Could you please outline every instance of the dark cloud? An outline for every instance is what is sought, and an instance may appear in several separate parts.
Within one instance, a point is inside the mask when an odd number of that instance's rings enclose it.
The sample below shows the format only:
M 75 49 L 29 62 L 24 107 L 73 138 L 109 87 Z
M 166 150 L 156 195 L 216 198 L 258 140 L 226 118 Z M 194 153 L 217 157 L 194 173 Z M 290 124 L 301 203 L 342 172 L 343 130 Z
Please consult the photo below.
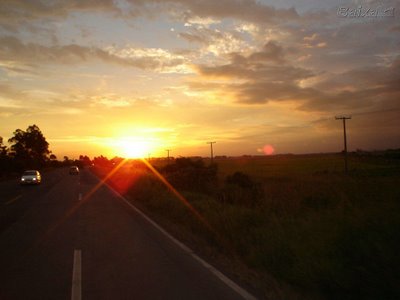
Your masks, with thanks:
M 64 17 L 69 13 L 73 11 L 98 11 L 119 12 L 120 10 L 114 0 L 86 0 L 56 1 L 34 0 L 25 1 L 23 0 L 7 0 L 0 3 L 0 19 L 3 20 L 16 21 L 24 19 L 27 20 L 33 20 L 46 17 Z
M 228 18 L 232 18 L 248 22 L 263 23 L 279 22 L 296 19 L 299 17 L 295 9 L 294 8 L 288 9 L 277 9 L 254 0 L 218 0 L 220 1 L 208 0 L 201 1 L 195 0 L 174 0 L 160 1 L 160 0 L 156 2 L 167 2 L 172 4 L 179 5 L 184 9 L 186 16 L 213 17 L 219 19 Z
M 314 88 L 325 91 L 330 96 L 332 103 L 341 103 L 345 102 L 347 107 L 351 107 L 355 109 L 384 107 L 393 109 L 400 108 L 400 102 L 397 100 L 400 99 L 400 59 L 399 57 L 388 66 L 369 66 L 351 70 L 332 76 L 327 79 L 316 84 Z M 314 99 L 307 103 L 304 107 L 309 109 L 318 106 L 318 100 Z
M 256 52 L 252 54 L 248 59 L 252 62 L 256 62 L 263 63 L 267 61 L 271 61 L 277 63 L 282 63 L 284 62 L 284 58 L 283 48 L 275 42 L 271 41 L 269 41 L 263 48 L 260 52 Z
M 316 86 L 320 89 L 344 90 L 348 87 L 359 90 L 366 90 L 376 88 L 378 91 L 383 89 L 388 92 L 399 91 L 400 81 L 400 59 L 398 58 L 388 66 L 369 66 L 352 69 L 348 71 L 331 76 L 327 79 L 318 83 Z
M 400 96 L 400 59 L 396 59 L 390 66 L 369 66 L 358 69 L 351 69 L 343 73 L 328 76 L 325 80 L 304 88 L 301 84 L 302 80 L 311 78 L 319 75 L 310 70 L 298 67 L 286 59 L 284 48 L 275 42 L 269 41 L 262 49 L 247 56 L 236 53 L 230 54 L 230 62 L 224 65 L 210 66 L 201 65 L 197 67 L 198 72 L 203 80 L 207 80 L 209 84 L 203 83 L 195 88 L 207 90 L 213 90 L 219 94 L 234 95 L 234 101 L 247 104 L 262 104 L 272 101 L 285 101 L 290 100 L 298 103 L 297 109 L 308 111 L 363 111 L 376 108 L 384 103 L 393 108 L 399 107 L 398 100 Z M 224 79 L 224 85 L 214 83 L 218 79 Z M 193 82 L 190 87 L 194 87 Z
M 87 47 L 73 44 L 61 46 L 45 46 L 34 43 L 22 43 L 19 39 L 9 36 L 4 37 L 0 37 L 0 59 L 4 61 L 17 61 L 21 65 L 25 65 L 38 66 L 38 64 L 75 64 L 82 63 L 93 60 L 99 60 L 106 63 L 117 64 L 123 66 L 140 68 L 141 69 L 158 70 L 179 65 L 183 63 L 183 59 L 148 56 L 134 57 L 123 57 L 113 54 L 101 49 L 93 47 Z M 3 65 L 3 68 L 16 71 L 15 67 Z
M 82 11 L 93 12 L 105 12 L 117 15 L 121 14 L 121 11 L 119 7 L 115 5 L 115 1 L 111 0 L 85 0 L 81 1 L 77 0 L 65 1 L 61 1 L 31 0 L 27 1 L 21 0 L 7 0 L 0 2 L 0 29 L 15 33 L 20 31 L 23 29 L 29 31 L 36 30 L 40 30 L 41 26 L 33 22 L 46 23 L 50 23 L 53 21 L 66 18 L 70 13 Z
M 179 38 L 180 37 L 187 41 L 191 43 L 196 43 L 200 44 L 207 45 L 209 44 L 211 40 L 223 39 L 224 37 L 223 33 L 219 31 L 214 30 L 207 28 L 190 28 L 190 32 L 184 32 L 179 34 Z
M 232 53 L 228 64 L 217 66 L 209 66 L 201 65 L 197 67 L 199 74 L 205 79 L 220 78 L 245 81 L 242 83 L 227 83 L 223 86 L 231 93 L 234 92 L 236 102 L 251 104 L 262 104 L 272 100 L 283 100 L 306 99 L 312 95 L 312 90 L 300 88 L 298 84 L 300 80 L 312 77 L 314 74 L 309 70 L 290 65 L 285 59 L 284 54 L 284 49 L 274 41 L 270 41 L 259 51 L 254 52 L 247 56 L 236 53 Z M 221 89 L 221 85 L 217 85 L 217 89 Z
M 257 81 L 280 82 L 292 82 L 311 77 L 314 74 L 310 71 L 305 69 L 292 66 L 285 61 L 283 48 L 274 41 L 270 41 L 259 51 L 254 52 L 248 56 L 245 56 L 239 53 L 232 53 L 229 55 L 230 61 L 228 64 L 217 66 L 208 66 L 202 65 L 198 66 L 198 70 L 201 75 L 208 77 L 226 77 L 247 79 Z
M 40 63 L 65 64 L 82 62 L 94 57 L 107 61 L 113 60 L 118 62 L 118 58 L 110 56 L 109 54 L 102 50 L 75 45 L 55 46 L 51 46 L 49 47 L 34 43 L 23 43 L 17 38 L 9 36 L 0 37 L 0 58 L 4 61 L 17 61 L 21 63 L 27 63 L 35 64 Z
M 123 16 L 128 18 L 141 16 L 145 15 L 152 16 L 161 12 L 169 12 L 176 16 L 179 15 L 183 19 L 188 19 L 195 17 L 232 18 L 250 22 L 263 23 L 268 23 L 296 19 L 299 17 L 295 9 L 277 9 L 254 0 L 219 0 L 221 1 L 207 0 L 200 1 L 194 0 L 129 0 L 125 1 L 105 0 L 82 0 L 60 1 L 30 0 L 31 1 L 15 0 L 9 0 L 0 2 L 0 27 L 9 31 L 18 31 L 18 28 L 23 26 L 28 29 L 30 21 L 50 19 L 64 18 L 73 12 L 101 12 L 110 13 L 116 16 Z

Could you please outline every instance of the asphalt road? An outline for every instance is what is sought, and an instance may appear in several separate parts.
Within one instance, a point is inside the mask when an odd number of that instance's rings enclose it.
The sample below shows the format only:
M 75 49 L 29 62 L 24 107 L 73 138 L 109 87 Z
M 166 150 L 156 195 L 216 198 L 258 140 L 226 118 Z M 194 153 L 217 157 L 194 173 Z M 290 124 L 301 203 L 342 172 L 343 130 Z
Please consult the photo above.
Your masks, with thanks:
M 240 299 L 252 297 L 235 284 L 164 233 L 107 186 L 99 185 L 99 180 L 87 170 L 83 170 L 79 176 L 68 175 L 68 169 L 60 169 L 43 174 L 43 183 L 39 186 L 19 186 L 16 180 L 0 182 L 0 299 Z

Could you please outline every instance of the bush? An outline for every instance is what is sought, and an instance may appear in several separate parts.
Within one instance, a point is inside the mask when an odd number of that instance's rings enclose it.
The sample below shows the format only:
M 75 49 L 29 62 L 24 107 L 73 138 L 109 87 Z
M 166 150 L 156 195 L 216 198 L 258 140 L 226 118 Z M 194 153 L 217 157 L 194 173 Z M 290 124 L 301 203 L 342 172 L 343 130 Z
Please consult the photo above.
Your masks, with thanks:
M 264 198 L 264 193 L 260 183 L 256 182 L 251 178 L 247 175 L 241 172 L 235 172 L 234 174 L 227 177 L 225 181 L 225 184 L 220 194 L 220 200 L 227 203 L 253 207 L 259 204 Z
M 161 169 L 161 171 L 166 178 L 175 188 L 180 189 L 191 191 L 196 191 L 204 193 L 211 193 L 215 190 L 217 181 L 217 174 L 218 168 L 216 164 L 213 164 L 209 166 L 205 166 L 204 161 L 200 159 L 196 160 L 193 160 L 189 158 L 177 158 L 174 164 L 168 165 Z

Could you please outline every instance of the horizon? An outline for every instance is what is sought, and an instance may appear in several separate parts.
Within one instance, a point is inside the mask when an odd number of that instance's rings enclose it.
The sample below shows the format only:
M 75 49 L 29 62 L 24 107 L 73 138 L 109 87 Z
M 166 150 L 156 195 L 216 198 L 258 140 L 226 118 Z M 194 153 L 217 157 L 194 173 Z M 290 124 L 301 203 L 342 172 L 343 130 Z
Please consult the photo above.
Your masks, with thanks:
M 115 157 L 164 157 L 168 148 L 173 156 L 210 156 L 210 145 L 206 142 L 215 141 L 214 156 L 223 156 L 304 154 L 341 152 L 343 148 L 343 125 L 334 116 L 351 115 L 352 119 L 347 122 L 348 151 L 380 151 L 400 148 L 400 91 L 398 87 L 400 76 L 400 31 L 398 11 L 399 1 L 318 1 L 226 0 L 217 3 L 213 1 L 156 1 L 107 0 L 100 2 L 15 3 L 11 1 L 0 4 L 0 133 L 5 145 L 16 129 L 24 129 L 35 123 L 45 136 L 51 150 L 59 159 L 65 156 L 77 158 L 81 155 Z M 377 15 L 363 14 L 372 9 Z
M 237 159 L 248 158 L 269 158 L 291 156 L 316 156 L 343 155 L 343 150 L 338 152 L 321 152 L 299 153 L 275 153 L 267 155 L 265 154 L 258 154 L 250 155 L 252 154 L 233 155 L 231 156 L 222 154 L 213 156 L 213 160 Z M 139 161 L 148 160 L 146 161 L 157 160 L 163 161 L 169 160 L 173 161 L 182 158 L 192 159 L 211 160 L 210 155 L 200 156 L 202 155 L 182 156 L 171 156 L 168 158 L 167 156 L 133 157 L 126 157 L 116 156 L 110 157 L 102 154 L 93 156 L 92 157 L 84 154 L 79 155 L 82 156 L 86 156 L 91 160 L 96 158 L 103 157 L 110 161 L 115 159 L 119 159 L 127 161 Z M 400 151 L 400 148 L 389 148 L 387 149 L 375 150 L 371 150 L 357 149 L 353 151 L 348 151 L 348 155 L 357 154 L 376 154 L 380 155 L 385 153 L 394 151 L 396 152 Z M 79 161 L 81 157 L 68 157 L 68 161 Z M 58 156 L 57 158 L 58 161 L 62 161 Z

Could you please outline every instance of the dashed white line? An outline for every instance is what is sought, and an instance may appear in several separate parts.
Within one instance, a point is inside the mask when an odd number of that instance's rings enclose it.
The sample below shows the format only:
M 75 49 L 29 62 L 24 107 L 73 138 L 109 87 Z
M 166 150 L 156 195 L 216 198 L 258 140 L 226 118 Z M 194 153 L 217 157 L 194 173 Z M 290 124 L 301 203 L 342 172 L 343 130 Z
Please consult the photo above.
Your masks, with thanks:
M 22 195 L 19 195 L 17 196 L 5 203 L 5 205 L 8 205 L 14 202 L 22 197 Z
M 75 249 L 74 251 L 73 270 L 72 279 L 72 283 L 71 300 L 81 300 L 81 287 L 82 289 L 81 283 L 82 285 L 81 278 L 81 250 Z
M 79 193 L 78 201 L 81 201 L 82 199 L 82 193 Z

